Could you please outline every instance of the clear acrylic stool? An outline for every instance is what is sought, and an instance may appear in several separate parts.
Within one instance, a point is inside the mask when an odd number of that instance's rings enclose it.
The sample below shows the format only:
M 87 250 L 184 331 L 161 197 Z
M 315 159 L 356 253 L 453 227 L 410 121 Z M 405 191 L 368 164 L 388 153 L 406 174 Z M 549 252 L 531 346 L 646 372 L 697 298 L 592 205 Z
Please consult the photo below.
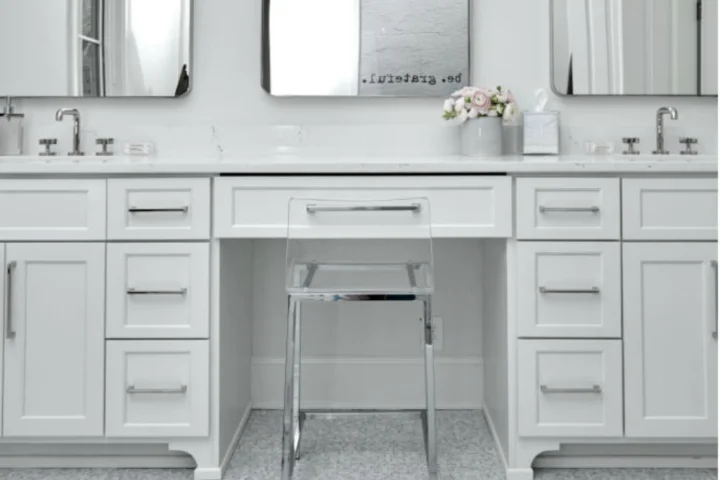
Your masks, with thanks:
M 306 302 L 421 302 L 424 340 L 426 408 L 418 412 L 422 422 L 428 470 L 431 478 L 437 474 L 437 450 L 435 408 L 434 358 L 432 339 L 432 295 L 434 290 L 431 224 L 429 200 L 422 198 L 370 201 L 303 199 L 292 198 L 289 203 L 286 267 L 286 290 L 288 297 L 288 315 L 282 447 L 282 480 L 292 479 L 295 460 L 300 457 L 300 443 L 303 424 L 308 413 L 320 416 L 339 412 L 309 412 L 300 408 L 301 356 L 301 305 Z M 402 242 L 400 249 L 387 248 L 391 242 Z M 403 258 L 397 258 L 397 251 L 402 251 Z M 364 413 L 356 410 L 351 413 Z

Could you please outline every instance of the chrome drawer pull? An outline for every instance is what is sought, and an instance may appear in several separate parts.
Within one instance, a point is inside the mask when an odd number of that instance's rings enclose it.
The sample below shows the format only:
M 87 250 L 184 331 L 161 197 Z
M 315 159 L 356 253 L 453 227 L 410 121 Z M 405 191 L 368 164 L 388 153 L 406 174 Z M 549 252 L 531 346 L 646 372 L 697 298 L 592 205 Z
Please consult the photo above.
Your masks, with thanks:
M 186 394 L 188 389 L 187 385 L 182 385 L 178 388 L 174 389 L 170 388 L 169 389 L 157 388 L 148 388 L 146 389 L 138 388 L 133 385 L 128 385 L 126 392 L 129 394 Z
M 538 291 L 542 294 L 600 294 L 600 287 L 592 287 L 588 289 L 561 289 L 549 288 L 540 286 Z
M 715 328 L 712 333 L 712 337 L 716 340 L 718 339 L 718 311 L 719 307 L 718 302 L 718 287 L 719 289 L 718 280 L 718 261 L 711 261 L 710 264 L 714 272 L 714 301 L 715 323 Z
M 602 393 L 602 389 L 600 385 L 595 384 L 590 387 L 566 388 L 559 387 L 557 388 L 550 387 L 546 385 L 540 385 L 540 391 L 544 394 L 598 394 Z
M 313 204 L 308 204 L 306 209 L 309 214 L 313 214 L 323 212 L 407 212 L 419 212 L 421 209 L 421 204 L 417 203 L 414 203 L 410 205 L 393 205 L 371 206 L 348 206 L 336 205 L 320 206 Z
M 140 208 L 132 206 L 128 208 L 128 212 L 132 214 L 137 213 L 188 213 L 189 209 L 189 206 L 178 207 L 174 208 Z
M 8 263 L 6 273 L 6 339 L 13 339 L 16 337 L 16 333 L 13 328 L 12 305 L 12 289 L 13 273 L 17 265 L 17 262 L 13 261 Z
M 183 288 L 176 290 L 140 290 L 133 288 L 127 288 L 127 295 L 178 295 L 185 296 L 188 290 L 187 288 Z
M 555 212 L 580 212 L 597 213 L 600 211 L 600 207 L 596 206 L 586 207 L 553 207 L 539 206 L 538 210 L 540 213 Z

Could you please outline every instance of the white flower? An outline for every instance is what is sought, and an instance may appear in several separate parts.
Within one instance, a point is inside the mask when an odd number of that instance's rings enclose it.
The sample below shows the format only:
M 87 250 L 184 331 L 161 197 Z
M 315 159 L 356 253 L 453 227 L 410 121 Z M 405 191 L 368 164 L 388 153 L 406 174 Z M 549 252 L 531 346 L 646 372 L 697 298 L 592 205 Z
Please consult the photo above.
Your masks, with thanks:
M 472 87 L 466 86 L 468 87 L 463 87 L 463 88 L 454 92 L 454 93 L 450 96 L 454 98 L 463 97 L 472 97 L 475 92 L 477 89 L 476 87 Z
M 503 115 L 503 118 L 506 123 L 509 123 L 514 121 L 518 115 L 518 111 L 516 103 L 510 103 L 506 105 Z
M 457 117 L 460 121 L 460 123 L 463 123 L 468 120 L 469 114 L 470 113 L 466 110 L 463 110 L 463 111 L 459 113 Z
M 444 112 L 448 112 L 449 113 L 453 112 L 454 108 L 454 103 L 452 99 L 449 99 L 445 100 L 443 108 Z
M 508 102 L 508 96 L 506 92 L 501 92 L 503 93 L 497 93 L 496 96 L 496 101 L 503 104 Z
M 463 98 L 459 98 L 455 101 L 454 106 L 454 108 L 457 113 L 466 112 L 465 105 L 465 99 Z
M 499 115 L 503 115 L 506 105 L 504 104 L 498 104 L 493 107 L 496 109 Z
M 499 115 L 497 110 L 494 107 L 490 109 L 487 114 L 488 117 L 498 117 Z
M 478 118 L 480 115 L 480 110 L 476 108 L 472 107 L 468 114 L 468 118 L 473 119 Z

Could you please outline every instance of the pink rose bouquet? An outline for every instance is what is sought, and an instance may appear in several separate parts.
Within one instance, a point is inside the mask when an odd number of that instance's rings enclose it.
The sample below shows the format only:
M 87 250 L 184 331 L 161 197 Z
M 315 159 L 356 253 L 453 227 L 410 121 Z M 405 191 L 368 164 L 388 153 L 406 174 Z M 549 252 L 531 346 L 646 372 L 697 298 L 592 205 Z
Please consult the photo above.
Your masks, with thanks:
M 479 87 L 465 87 L 453 93 L 444 103 L 443 119 L 448 120 L 459 119 L 462 124 L 469 119 L 481 117 L 502 117 L 507 122 L 514 119 L 518 112 L 514 97 L 510 91 L 498 85 L 497 89 L 491 89 Z

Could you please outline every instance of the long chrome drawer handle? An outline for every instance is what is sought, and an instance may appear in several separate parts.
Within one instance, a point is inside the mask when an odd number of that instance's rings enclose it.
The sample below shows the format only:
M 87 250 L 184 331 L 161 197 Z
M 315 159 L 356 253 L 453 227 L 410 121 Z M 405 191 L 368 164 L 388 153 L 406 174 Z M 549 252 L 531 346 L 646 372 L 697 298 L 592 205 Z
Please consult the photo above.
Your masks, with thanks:
M 188 213 L 189 209 L 189 206 L 178 207 L 172 208 L 141 208 L 132 206 L 128 208 L 128 213 Z
M 13 293 L 12 289 L 13 273 L 17 265 L 18 264 L 14 261 L 8 263 L 6 273 L 6 339 L 13 339 L 16 337 L 16 333 L 13 328 L 12 292 Z
M 540 391 L 544 394 L 598 394 L 602 393 L 602 389 L 600 385 L 595 384 L 590 387 L 567 388 L 559 387 L 556 388 L 545 385 L 540 385 Z
M 421 209 L 421 204 L 418 203 L 414 203 L 410 205 L 393 205 L 371 206 L 348 206 L 336 205 L 320 206 L 312 204 L 308 204 L 306 208 L 307 212 L 311 214 L 322 212 L 419 212 Z
M 539 206 L 538 209 L 540 213 L 555 212 L 581 212 L 596 213 L 600 212 L 600 207 L 596 206 L 586 207 L 553 207 Z
M 164 388 L 138 388 L 133 385 L 128 385 L 126 392 L 129 394 L 186 394 L 188 389 L 187 385 L 182 385 L 178 388 L 173 389 L 173 388 L 166 389 Z
M 549 288 L 540 286 L 538 291 L 542 294 L 600 294 L 600 287 L 593 287 L 586 289 L 563 289 Z
M 718 316 L 719 312 L 718 297 L 718 287 L 719 289 L 718 280 L 718 261 L 711 261 L 710 264 L 714 272 L 714 298 L 715 320 L 715 328 L 712 333 L 712 337 L 716 340 L 718 339 Z
M 188 290 L 187 288 L 183 288 L 176 290 L 141 290 L 133 288 L 127 288 L 127 295 L 178 295 L 185 296 Z

